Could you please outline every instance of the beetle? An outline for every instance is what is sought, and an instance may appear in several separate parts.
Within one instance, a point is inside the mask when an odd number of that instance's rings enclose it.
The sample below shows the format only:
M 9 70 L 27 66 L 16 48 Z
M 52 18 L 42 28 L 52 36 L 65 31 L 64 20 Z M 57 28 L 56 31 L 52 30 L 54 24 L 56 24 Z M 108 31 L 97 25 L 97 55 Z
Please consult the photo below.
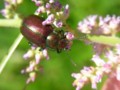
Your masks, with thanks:
M 61 52 L 61 50 L 69 49 L 70 43 L 72 43 L 68 40 L 67 39 L 65 35 L 65 31 L 61 30 L 53 30 L 55 29 L 51 26 L 53 25 L 42 25 L 42 23 L 44 20 L 45 19 L 38 17 L 40 16 L 33 15 L 31 15 L 27 17 L 23 20 L 22 25 L 20 29 L 20 30 L 22 34 L 26 39 L 32 43 L 37 45 L 38 46 L 42 48 L 40 49 L 50 48 L 56 50 L 58 51 L 56 52 Z

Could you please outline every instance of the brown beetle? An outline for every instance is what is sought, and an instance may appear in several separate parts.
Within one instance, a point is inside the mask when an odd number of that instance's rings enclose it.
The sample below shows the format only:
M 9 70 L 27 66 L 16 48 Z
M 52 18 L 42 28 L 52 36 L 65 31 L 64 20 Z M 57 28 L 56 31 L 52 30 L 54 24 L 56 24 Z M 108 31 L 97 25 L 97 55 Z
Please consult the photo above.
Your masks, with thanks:
M 39 46 L 43 49 L 48 47 L 54 49 L 58 51 L 56 52 L 60 52 L 63 49 L 68 49 L 68 47 L 70 43 L 70 41 L 66 39 L 65 32 L 62 30 L 56 31 L 52 29 L 54 28 L 50 25 L 42 25 L 42 23 L 44 19 L 41 18 L 35 15 L 31 15 L 29 16 L 23 20 L 23 21 L 22 25 L 20 29 L 21 29 L 21 32 L 25 38 L 29 40 L 31 42 L 37 45 L 38 46 Z

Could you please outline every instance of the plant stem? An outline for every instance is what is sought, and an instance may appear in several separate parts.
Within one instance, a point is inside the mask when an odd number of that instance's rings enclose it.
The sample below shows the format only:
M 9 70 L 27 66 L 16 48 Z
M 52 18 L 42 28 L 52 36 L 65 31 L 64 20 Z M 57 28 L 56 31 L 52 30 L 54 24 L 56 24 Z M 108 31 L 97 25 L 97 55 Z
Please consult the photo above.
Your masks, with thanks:
M 97 36 L 93 35 L 93 36 L 88 35 L 87 38 L 93 42 L 104 44 L 113 46 L 117 44 L 120 44 L 120 38 L 115 36 L 104 36 L 100 35 L 102 36 Z
M 70 28 L 68 25 L 67 27 L 66 27 L 68 31 L 72 32 L 76 38 L 74 39 L 82 40 L 84 41 L 86 39 L 91 40 L 89 41 L 94 42 L 108 45 L 113 46 L 117 45 L 115 44 L 120 44 L 120 38 L 114 35 L 110 36 L 106 36 L 102 35 L 99 36 L 95 35 L 91 35 L 83 34 Z M 82 38 L 83 39 L 81 39 L 81 38 Z
M 113 46 L 117 44 L 120 44 L 120 38 L 114 35 L 110 36 L 106 36 L 102 35 L 99 36 L 95 35 L 91 35 L 83 34 L 79 32 L 74 30 L 67 26 L 68 27 L 66 27 L 68 31 L 72 32 L 75 36 L 76 38 L 75 39 L 81 40 L 85 41 L 83 40 L 88 39 L 92 42 L 94 42 L 108 45 Z
M 5 66 L 13 53 L 19 44 L 23 37 L 22 34 L 19 34 L 19 35 L 10 48 L 7 55 L 3 58 L 1 63 L 0 66 L 0 74 L 1 74 Z
M 0 19 L 0 27 L 12 27 L 19 28 L 21 25 L 22 19 Z

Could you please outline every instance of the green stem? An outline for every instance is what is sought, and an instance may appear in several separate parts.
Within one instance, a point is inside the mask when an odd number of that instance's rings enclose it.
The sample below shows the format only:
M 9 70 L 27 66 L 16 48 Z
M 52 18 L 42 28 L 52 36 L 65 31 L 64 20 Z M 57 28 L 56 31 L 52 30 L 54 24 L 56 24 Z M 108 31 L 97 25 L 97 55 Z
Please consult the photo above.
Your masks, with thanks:
M 3 70 L 8 61 L 15 50 L 19 44 L 23 37 L 22 34 L 19 34 L 19 35 L 10 48 L 7 55 L 3 58 L 1 63 L 0 66 L 0 75 Z
M 0 19 L 0 27 L 12 27 L 19 28 L 21 25 L 22 20 L 20 19 Z
M 108 45 L 113 46 L 117 44 L 120 44 L 120 38 L 114 35 L 109 36 L 99 35 L 101 36 L 97 35 L 99 36 L 95 35 L 89 35 L 81 33 L 76 30 L 71 29 L 68 25 L 66 25 L 66 29 L 71 32 L 73 33 L 76 38 L 74 39 L 79 39 L 84 41 L 86 39 L 91 40 L 89 41 L 94 42 Z M 82 36 L 82 40 L 81 38 Z
M 113 46 L 117 44 L 120 44 L 120 38 L 119 38 L 115 36 L 98 36 L 92 35 L 94 36 L 88 35 L 88 37 L 87 38 L 93 42 L 104 44 Z

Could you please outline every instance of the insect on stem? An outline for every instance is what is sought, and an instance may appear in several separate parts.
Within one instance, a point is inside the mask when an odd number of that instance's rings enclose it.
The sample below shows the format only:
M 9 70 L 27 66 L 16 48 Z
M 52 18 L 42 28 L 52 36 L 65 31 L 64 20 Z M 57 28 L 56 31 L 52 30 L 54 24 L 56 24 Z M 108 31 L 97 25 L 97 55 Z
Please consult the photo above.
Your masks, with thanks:
M 9 50 L 7 56 L 6 54 L 2 60 L 1 64 L 0 65 L 0 74 L 1 74 L 5 66 L 10 58 L 17 47 L 21 41 L 23 37 L 22 34 L 19 34 L 17 38 L 12 45 Z

